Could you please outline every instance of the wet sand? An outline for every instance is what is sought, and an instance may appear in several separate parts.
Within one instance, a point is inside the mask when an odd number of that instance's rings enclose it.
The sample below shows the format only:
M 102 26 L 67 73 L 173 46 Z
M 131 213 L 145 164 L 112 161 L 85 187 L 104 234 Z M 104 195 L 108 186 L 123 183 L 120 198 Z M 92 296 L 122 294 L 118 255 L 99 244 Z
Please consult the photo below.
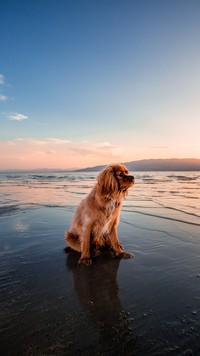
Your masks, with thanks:
M 128 207 L 123 208 L 119 230 L 120 240 L 126 250 L 135 254 L 135 258 L 128 260 L 113 259 L 108 253 L 95 259 L 90 267 L 77 266 L 78 254 L 74 252 L 65 255 L 64 231 L 69 227 L 74 208 L 29 206 L 19 209 L 15 206 L 0 216 L 1 229 L 0 286 L 1 290 L 0 299 L 0 347 L 2 355 L 150 355 L 200 355 L 200 241 L 198 224 L 187 224 L 177 217 L 173 220 L 156 217 L 152 214 L 142 215 L 132 211 Z

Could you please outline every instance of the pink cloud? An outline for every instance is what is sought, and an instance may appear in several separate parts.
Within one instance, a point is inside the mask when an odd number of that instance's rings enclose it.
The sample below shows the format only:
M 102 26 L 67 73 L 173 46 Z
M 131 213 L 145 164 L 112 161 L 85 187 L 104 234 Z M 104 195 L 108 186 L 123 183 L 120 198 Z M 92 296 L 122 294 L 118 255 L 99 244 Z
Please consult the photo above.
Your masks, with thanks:
M 17 169 L 52 168 L 57 168 L 70 169 L 74 167 L 82 167 L 100 164 L 107 164 L 114 161 L 118 162 L 120 161 L 119 148 L 113 145 L 107 145 L 107 149 L 102 149 L 102 143 L 76 142 L 71 142 L 66 139 L 49 138 L 47 139 L 18 138 L 18 139 L 0 142 L 0 149 L 2 153 L 0 157 L 0 169 Z

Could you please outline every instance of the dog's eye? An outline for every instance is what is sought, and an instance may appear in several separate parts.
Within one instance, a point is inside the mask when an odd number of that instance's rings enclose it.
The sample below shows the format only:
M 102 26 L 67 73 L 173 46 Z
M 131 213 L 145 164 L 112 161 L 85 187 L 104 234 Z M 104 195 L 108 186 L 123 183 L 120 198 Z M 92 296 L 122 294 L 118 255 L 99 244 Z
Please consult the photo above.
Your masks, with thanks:
M 123 175 L 125 174 L 121 172 L 119 175 L 121 177 L 125 176 Z

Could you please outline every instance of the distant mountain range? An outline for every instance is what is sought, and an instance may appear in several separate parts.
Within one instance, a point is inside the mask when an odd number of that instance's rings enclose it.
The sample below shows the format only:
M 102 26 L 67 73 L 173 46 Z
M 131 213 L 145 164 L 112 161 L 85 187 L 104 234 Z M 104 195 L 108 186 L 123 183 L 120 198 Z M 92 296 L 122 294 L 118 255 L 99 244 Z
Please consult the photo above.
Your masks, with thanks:
M 150 159 L 142 160 L 127 162 L 121 163 L 123 164 L 127 167 L 129 171 L 200 171 L 200 159 L 189 158 L 181 159 L 174 158 L 172 159 Z M 86 171 L 88 172 L 99 171 L 106 167 L 106 165 L 102 165 L 98 166 L 88 167 L 87 168 L 76 170 L 76 172 Z
M 140 160 L 128 162 L 120 162 L 127 167 L 129 171 L 200 171 L 200 159 L 188 158 L 181 159 L 175 158 L 170 159 L 152 159 Z M 77 172 L 92 172 L 99 171 L 106 167 L 106 165 L 98 165 L 100 166 L 95 166 L 79 169 L 56 169 L 50 168 L 52 169 L 46 168 L 31 169 L 24 170 L 26 169 L 14 169 L 0 170 L 0 172 L 36 172 L 34 173 L 41 172 L 62 172 L 66 171 Z

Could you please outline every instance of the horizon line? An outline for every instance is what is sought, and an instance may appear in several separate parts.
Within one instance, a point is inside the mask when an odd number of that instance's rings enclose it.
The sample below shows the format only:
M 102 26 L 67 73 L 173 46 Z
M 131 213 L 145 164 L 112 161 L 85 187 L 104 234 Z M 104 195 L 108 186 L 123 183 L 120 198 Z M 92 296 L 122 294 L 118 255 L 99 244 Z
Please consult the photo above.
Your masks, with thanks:
M 107 166 L 115 163 L 111 163 L 107 164 L 101 164 L 93 166 L 89 166 L 81 168 L 82 167 L 64 168 L 50 168 L 46 167 L 28 168 L 12 168 L 0 169 L 0 172 L 22 172 L 29 171 L 27 172 L 36 171 L 69 171 L 86 170 L 99 167 Z M 173 158 L 159 158 L 143 159 L 130 161 L 118 162 L 119 163 L 126 164 L 142 162 L 147 161 L 172 161 L 176 160 L 183 161 L 200 161 L 200 158 L 189 157 L 183 158 L 179 158 L 175 157 Z

